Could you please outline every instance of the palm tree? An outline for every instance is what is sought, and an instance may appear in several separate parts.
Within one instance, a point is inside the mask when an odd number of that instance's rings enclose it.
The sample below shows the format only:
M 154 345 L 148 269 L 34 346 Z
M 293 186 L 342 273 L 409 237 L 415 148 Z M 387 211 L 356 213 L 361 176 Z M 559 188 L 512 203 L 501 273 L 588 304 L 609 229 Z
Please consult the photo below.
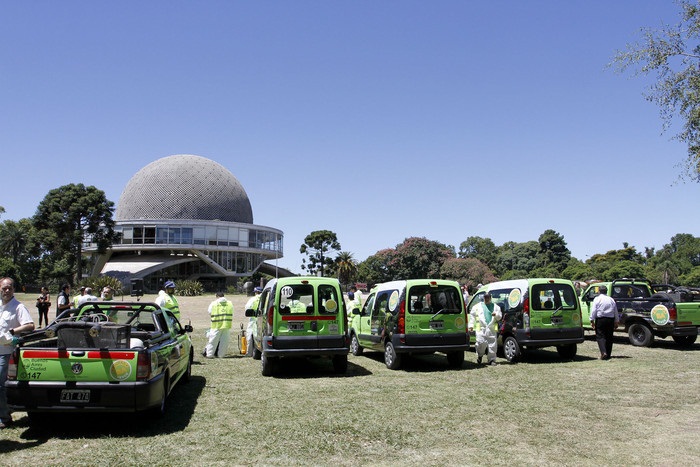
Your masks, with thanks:
M 7 220 L 2 224 L 0 224 L 0 251 L 1 251 L 9 255 L 15 265 L 19 265 L 20 256 L 24 251 L 28 241 L 29 235 L 26 229 L 22 227 L 19 223 L 11 220 Z
M 335 261 L 338 274 L 338 278 L 341 284 L 347 285 L 354 277 L 357 272 L 357 265 L 351 252 L 342 251 L 337 254 Z

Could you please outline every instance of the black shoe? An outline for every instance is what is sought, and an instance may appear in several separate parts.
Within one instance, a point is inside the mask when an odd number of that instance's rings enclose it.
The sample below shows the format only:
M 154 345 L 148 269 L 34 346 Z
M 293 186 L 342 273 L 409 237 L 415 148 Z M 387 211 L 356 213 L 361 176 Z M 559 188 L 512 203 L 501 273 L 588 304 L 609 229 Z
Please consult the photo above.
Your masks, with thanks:
M 13 426 L 14 425 L 14 421 L 10 418 L 10 419 L 4 421 L 0 421 L 0 429 L 9 428 Z
M 489 364 L 491 366 L 497 366 L 497 362 L 494 360 L 495 361 L 490 361 Z
M 478 356 L 476 361 L 478 365 L 481 365 L 482 361 L 482 356 Z

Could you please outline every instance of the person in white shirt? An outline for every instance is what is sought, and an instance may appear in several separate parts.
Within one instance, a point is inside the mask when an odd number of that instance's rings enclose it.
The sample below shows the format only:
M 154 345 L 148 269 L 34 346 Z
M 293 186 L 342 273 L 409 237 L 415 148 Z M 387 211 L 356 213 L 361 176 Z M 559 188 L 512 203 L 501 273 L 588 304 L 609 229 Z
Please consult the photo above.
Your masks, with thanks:
M 613 343 L 614 330 L 619 326 L 619 319 L 617 307 L 615 300 L 607 295 L 607 288 L 604 284 L 599 287 L 599 295 L 595 297 L 592 303 L 590 316 L 591 326 L 595 331 L 596 335 L 596 339 L 599 347 L 601 360 L 606 360 L 610 359 Z

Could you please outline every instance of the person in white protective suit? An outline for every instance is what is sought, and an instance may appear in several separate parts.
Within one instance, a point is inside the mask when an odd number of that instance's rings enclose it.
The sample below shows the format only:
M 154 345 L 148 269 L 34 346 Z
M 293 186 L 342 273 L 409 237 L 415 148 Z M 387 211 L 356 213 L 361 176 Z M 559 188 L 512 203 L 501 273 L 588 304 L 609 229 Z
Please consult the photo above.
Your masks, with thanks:
M 253 316 L 254 317 L 249 317 L 249 321 L 246 330 L 246 341 L 247 345 L 246 350 L 246 356 L 253 356 L 253 337 L 255 334 L 257 323 L 257 318 Z M 245 310 L 251 309 L 256 310 L 258 309 L 262 288 L 260 287 L 254 287 L 254 294 L 248 301 L 245 306 Z
M 483 301 L 474 305 L 470 311 L 469 331 L 475 331 L 476 337 L 476 344 L 477 364 L 481 364 L 484 353 L 488 350 L 488 365 L 496 365 L 497 336 L 498 328 L 498 322 L 502 317 L 502 313 L 500 307 L 496 304 L 492 302 L 492 296 L 488 292 L 484 294 Z

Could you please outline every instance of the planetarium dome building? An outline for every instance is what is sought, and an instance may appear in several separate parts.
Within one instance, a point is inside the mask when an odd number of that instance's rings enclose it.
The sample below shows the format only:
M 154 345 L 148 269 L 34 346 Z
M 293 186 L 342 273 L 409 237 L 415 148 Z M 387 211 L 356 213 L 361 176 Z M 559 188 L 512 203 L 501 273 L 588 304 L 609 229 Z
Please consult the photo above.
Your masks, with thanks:
M 142 279 L 145 291 L 157 291 L 167 279 L 201 281 L 208 290 L 222 289 L 237 282 L 238 278 L 250 276 L 260 268 L 269 273 L 270 265 L 265 265 L 264 261 L 283 257 L 283 232 L 277 229 L 253 224 L 253 215 L 250 201 L 243 187 L 233 174 L 217 162 L 195 155 L 173 155 L 156 160 L 140 170 L 129 180 L 118 201 L 114 219 L 119 239 L 106 254 L 98 255 L 95 245 L 88 245 L 84 252 L 92 255 L 92 275 L 104 274 L 117 277 L 125 284 L 134 279 Z

